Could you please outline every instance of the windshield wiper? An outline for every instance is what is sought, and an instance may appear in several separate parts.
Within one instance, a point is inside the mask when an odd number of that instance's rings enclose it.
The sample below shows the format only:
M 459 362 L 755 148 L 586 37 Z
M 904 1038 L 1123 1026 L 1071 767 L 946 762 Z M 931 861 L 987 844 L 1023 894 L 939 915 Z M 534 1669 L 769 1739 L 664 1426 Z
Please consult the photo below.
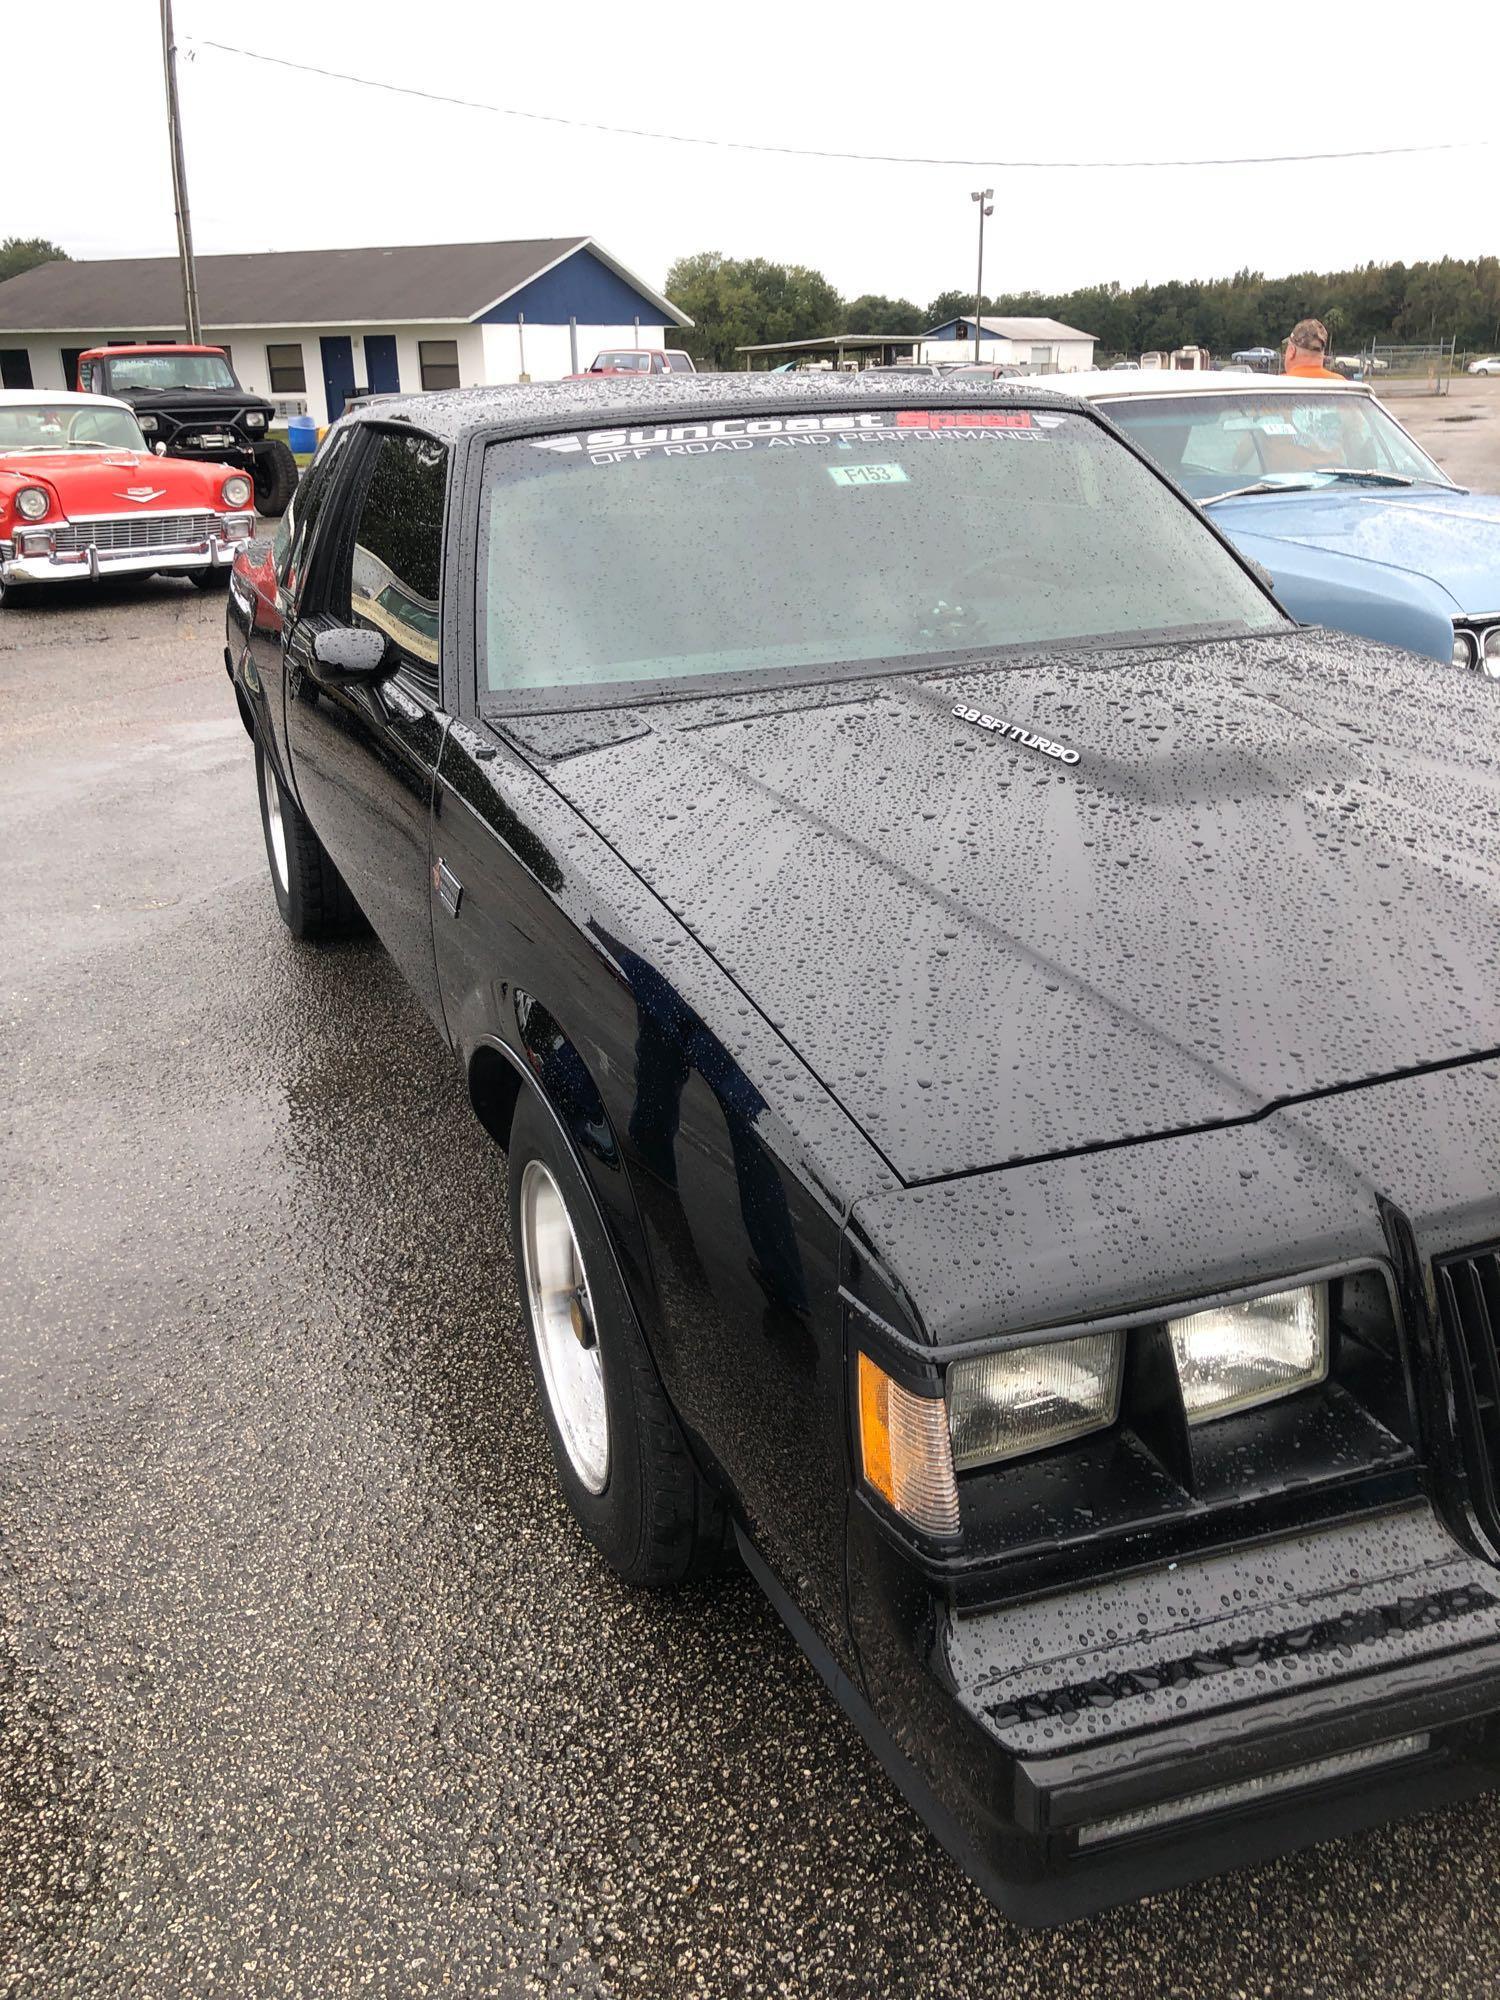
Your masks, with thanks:
M 1317 490 L 1309 481 L 1284 482 L 1275 480 L 1261 480 L 1247 485 L 1208 497 L 1198 504 L 1206 508 L 1233 498 L 1266 493 L 1285 493 Z
M 1443 490 L 1455 490 L 1452 482 L 1419 475 L 1403 475 L 1398 473 L 1357 468 L 1327 467 L 1317 469 L 1319 473 L 1332 477 L 1402 487 L 1410 487 L 1417 484 L 1438 487 Z

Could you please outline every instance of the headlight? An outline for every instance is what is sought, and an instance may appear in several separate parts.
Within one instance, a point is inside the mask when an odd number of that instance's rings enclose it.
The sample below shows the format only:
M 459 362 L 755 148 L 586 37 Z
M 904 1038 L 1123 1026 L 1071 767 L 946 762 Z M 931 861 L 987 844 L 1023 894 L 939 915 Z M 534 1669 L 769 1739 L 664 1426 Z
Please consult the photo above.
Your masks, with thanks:
M 251 411 L 246 413 L 245 420 L 246 428 L 250 430 L 263 430 L 266 426 L 267 419 L 263 412 Z
M 242 475 L 233 475 L 225 480 L 221 489 L 222 500 L 226 506 L 233 508 L 244 507 L 249 500 L 253 490 L 251 481 Z
M 33 487 L 19 489 L 15 499 L 16 512 L 24 519 L 34 522 L 43 519 L 49 511 L 51 503 L 50 496 L 45 490 Z
M 1483 669 L 1487 676 L 1493 679 L 1500 679 L 1500 625 L 1492 625 L 1482 634 L 1481 651 Z
M 1008 1459 L 1054 1446 L 1115 1423 L 1119 1410 L 1124 1341 L 1120 1334 L 1100 1334 L 1017 1348 L 957 1362 L 947 1372 L 946 1397 L 953 1458 L 957 1470 Z
M 139 427 L 143 434 L 153 435 L 158 427 L 157 419 L 151 414 L 140 414 L 137 419 Z
M 1167 1325 L 1188 1422 L 1196 1424 L 1273 1401 L 1325 1380 L 1328 1366 L 1328 1305 L 1325 1285 L 1304 1286 L 1171 1320 Z
M 1452 663 L 1455 667 L 1466 670 L 1474 668 L 1478 661 L 1478 647 L 1475 635 L 1463 630 L 1455 629 L 1453 642 Z

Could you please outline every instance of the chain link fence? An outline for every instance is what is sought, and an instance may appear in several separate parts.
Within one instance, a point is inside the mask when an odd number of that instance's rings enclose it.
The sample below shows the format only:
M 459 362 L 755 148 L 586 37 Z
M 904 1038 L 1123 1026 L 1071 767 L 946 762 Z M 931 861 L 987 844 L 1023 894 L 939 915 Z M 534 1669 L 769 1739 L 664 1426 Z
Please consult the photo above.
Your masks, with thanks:
M 1370 342 L 1358 357 L 1360 375 L 1383 396 L 1447 395 L 1457 368 L 1456 339 L 1451 338 L 1427 343 Z

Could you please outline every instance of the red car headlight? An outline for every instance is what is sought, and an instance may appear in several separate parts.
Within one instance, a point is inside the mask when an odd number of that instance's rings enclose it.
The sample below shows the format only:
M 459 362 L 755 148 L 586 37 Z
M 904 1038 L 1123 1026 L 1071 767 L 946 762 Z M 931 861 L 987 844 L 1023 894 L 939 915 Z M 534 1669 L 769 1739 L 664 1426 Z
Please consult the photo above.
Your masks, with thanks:
M 243 508 L 250 500 L 253 489 L 251 481 L 245 476 L 236 474 L 226 479 L 221 487 L 221 497 L 225 506 L 232 508 Z
M 23 487 L 15 495 L 15 510 L 22 519 L 32 522 L 42 520 L 50 510 L 51 498 L 46 490 L 36 487 Z

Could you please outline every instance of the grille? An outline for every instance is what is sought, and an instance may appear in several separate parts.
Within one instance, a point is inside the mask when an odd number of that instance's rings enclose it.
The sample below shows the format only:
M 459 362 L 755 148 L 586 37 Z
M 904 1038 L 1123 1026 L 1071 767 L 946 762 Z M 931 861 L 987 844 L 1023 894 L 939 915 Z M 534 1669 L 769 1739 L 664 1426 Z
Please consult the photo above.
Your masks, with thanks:
M 211 533 L 223 531 L 218 517 L 210 512 L 154 514 L 69 524 L 55 530 L 55 547 L 62 552 L 76 552 L 92 547 L 102 551 L 131 551 L 157 549 L 185 543 L 206 542 Z
M 1436 1267 L 1440 1306 L 1456 1364 L 1460 1410 L 1475 1505 L 1489 1533 L 1500 1540 L 1500 1245 L 1446 1260 Z

